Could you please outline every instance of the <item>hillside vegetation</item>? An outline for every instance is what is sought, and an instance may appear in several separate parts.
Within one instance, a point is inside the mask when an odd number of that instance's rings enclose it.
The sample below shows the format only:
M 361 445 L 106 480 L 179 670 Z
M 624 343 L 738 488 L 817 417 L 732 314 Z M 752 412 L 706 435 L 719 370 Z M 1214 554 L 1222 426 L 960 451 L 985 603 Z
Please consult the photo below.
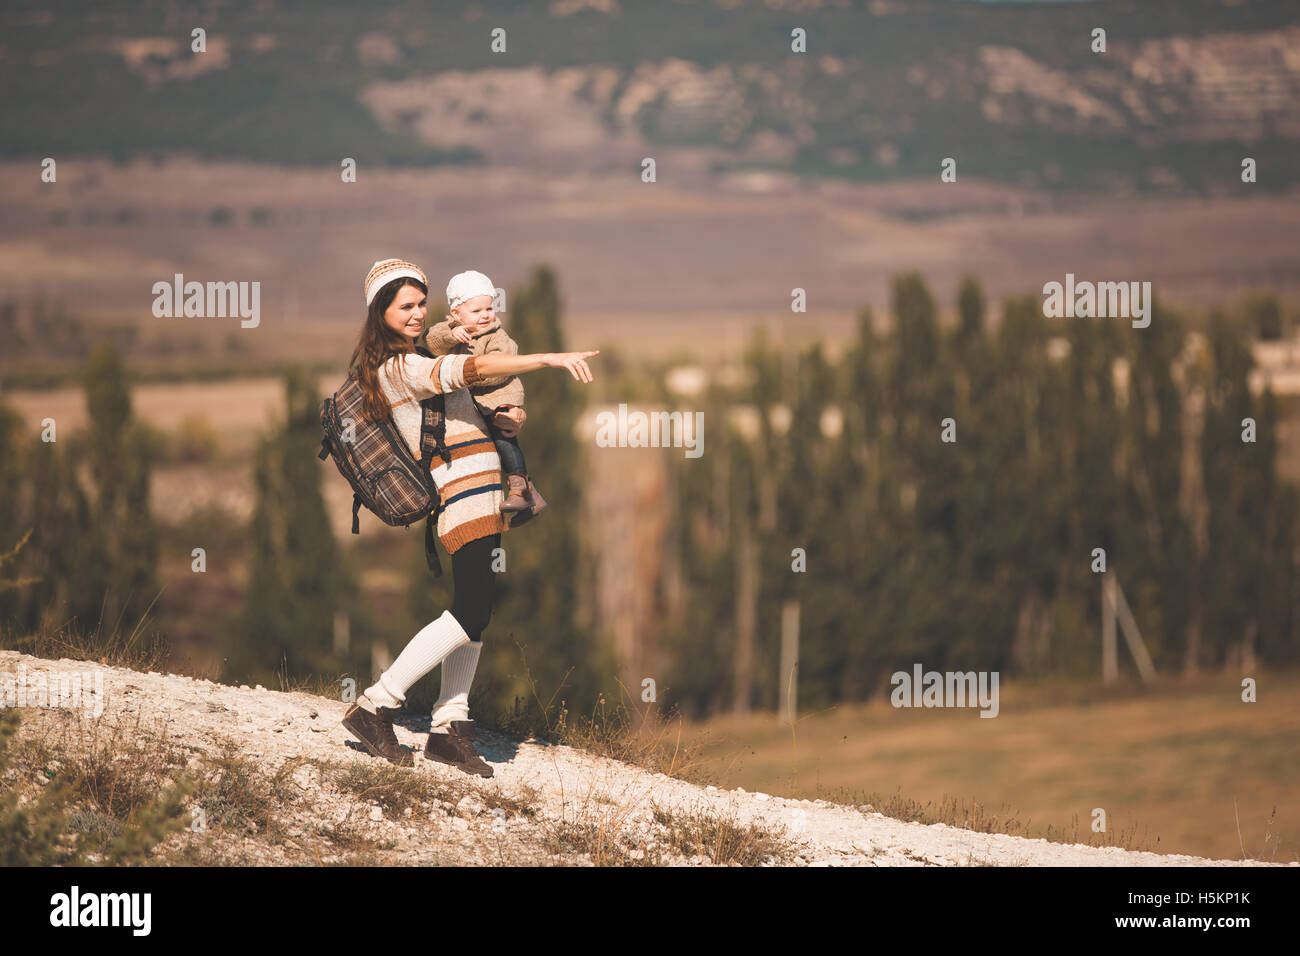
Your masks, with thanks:
M 942 157 L 957 157 L 963 174 L 1056 190 L 1221 192 L 1233 186 L 1243 154 L 1257 159 L 1269 190 L 1293 184 L 1300 66 L 1294 55 L 1300 12 L 1289 3 L 1226 4 L 1212 0 L 1150 0 L 1097 4 L 993 4 L 916 0 L 777 8 L 765 3 L 717 4 L 584 3 L 521 4 L 499 0 L 433 11 L 413 0 L 398 0 L 377 9 L 347 3 L 237 2 L 212 9 L 175 2 L 92 6 L 22 0 L 0 13 L 0 81 L 12 95 L 0 121 L 0 155 L 108 155 L 122 158 L 179 150 L 206 158 L 246 158 L 280 163 L 337 165 L 344 156 L 373 164 L 581 161 L 640 162 L 617 147 L 632 142 L 717 148 L 719 166 L 747 164 L 870 180 L 936 174 Z M 207 30 L 207 51 L 192 54 L 189 35 L 196 26 Z M 806 30 L 807 53 L 791 53 L 791 30 Z M 1106 53 L 1092 52 L 1092 30 L 1107 30 Z M 490 51 L 491 30 L 506 30 L 506 51 Z

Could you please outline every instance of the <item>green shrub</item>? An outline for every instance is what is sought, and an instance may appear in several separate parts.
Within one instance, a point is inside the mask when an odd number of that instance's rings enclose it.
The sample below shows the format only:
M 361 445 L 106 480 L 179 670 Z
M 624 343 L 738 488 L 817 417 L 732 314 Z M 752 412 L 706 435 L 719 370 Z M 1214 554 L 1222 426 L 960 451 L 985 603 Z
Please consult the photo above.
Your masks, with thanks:
M 186 804 L 193 786 L 183 778 L 160 795 L 156 790 L 121 818 L 83 798 L 85 778 L 79 767 L 61 775 L 47 767 L 23 768 L 14 759 L 13 745 L 21 720 L 18 711 L 0 711 L 0 817 L 0 866 L 32 866 L 104 864 L 127 865 L 148 863 L 152 849 L 170 834 L 183 828 L 187 817 Z M 33 778 L 32 770 L 46 779 L 37 796 L 24 802 L 20 784 Z

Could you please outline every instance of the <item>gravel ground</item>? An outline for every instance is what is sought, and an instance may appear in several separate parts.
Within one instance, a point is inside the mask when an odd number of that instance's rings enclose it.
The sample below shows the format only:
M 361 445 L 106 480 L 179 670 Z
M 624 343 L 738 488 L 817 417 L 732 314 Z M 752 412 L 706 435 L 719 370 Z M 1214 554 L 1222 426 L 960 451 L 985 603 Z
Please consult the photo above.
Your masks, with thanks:
M 209 834 L 208 862 L 257 863 L 375 862 L 385 864 L 592 864 L 591 846 L 557 845 L 553 836 L 589 824 L 608 837 L 600 862 L 712 865 L 711 856 L 671 844 L 661 811 L 696 820 L 711 818 L 764 828 L 786 849 L 785 864 L 814 866 L 893 865 L 1105 866 L 1264 865 L 1075 845 L 899 821 L 862 808 L 700 786 L 564 746 L 518 740 L 480 729 L 479 750 L 496 772 L 487 780 L 424 759 L 422 752 L 427 717 L 414 716 L 396 729 L 400 741 L 417 752 L 413 773 L 427 783 L 427 801 L 412 809 L 387 807 L 335 784 L 339 767 L 371 768 L 382 763 L 363 750 L 340 725 L 344 703 L 312 695 L 224 685 L 181 676 L 138 672 L 68 660 L 52 661 L 0 650 L 0 675 L 100 671 L 104 689 L 102 718 L 61 709 L 65 721 L 85 729 L 97 722 L 137 718 L 193 752 L 191 765 L 230 742 L 269 776 L 290 760 L 297 797 L 283 808 L 275 834 Z M 163 850 L 177 850 L 193 833 L 170 838 Z

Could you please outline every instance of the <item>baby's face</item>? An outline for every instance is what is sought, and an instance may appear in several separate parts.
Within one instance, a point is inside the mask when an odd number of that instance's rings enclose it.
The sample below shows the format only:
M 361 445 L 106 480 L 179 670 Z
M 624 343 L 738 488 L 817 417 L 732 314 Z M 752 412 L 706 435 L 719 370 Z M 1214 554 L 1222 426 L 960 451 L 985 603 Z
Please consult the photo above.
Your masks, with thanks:
M 465 326 L 472 331 L 477 331 L 485 329 L 492 325 L 496 317 L 493 306 L 493 296 L 484 294 L 467 300 L 456 307 L 453 311 L 453 315 Z

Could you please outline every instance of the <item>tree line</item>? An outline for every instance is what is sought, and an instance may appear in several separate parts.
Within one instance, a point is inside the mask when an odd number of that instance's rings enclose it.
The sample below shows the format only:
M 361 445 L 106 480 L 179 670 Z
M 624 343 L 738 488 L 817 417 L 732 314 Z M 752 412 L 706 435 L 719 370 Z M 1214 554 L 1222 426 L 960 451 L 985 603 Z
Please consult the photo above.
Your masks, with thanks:
M 942 327 L 934 297 L 918 274 L 897 276 L 886 329 L 863 309 L 853 339 L 836 358 L 820 342 L 791 353 L 759 329 L 744 350 L 744 384 L 711 384 L 701 399 L 711 437 L 739 404 L 756 410 L 754 434 L 728 425 L 697 460 L 670 455 L 669 532 L 660 565 L 681 584 L 653 638 L 664 671 L 656 679 L 689 714 L 776 706 L 781 609 L 791 599 L 801 604 L 799 699 L 803 709 L 880 695 L 896 670 L 993 670 L 1024 676 L 1097 677 L 1100 665 L 1100 548 L 1107 574 L 1117 575 L 1159 671 L 1182 672 L 1244 663 L 1294 664 L 1300 644 L 1300 588 L 1296 583 L 1297 491 L 1277 478 L 1278 402 L 1249 390 L 1252 332 L 1274 332 L 1277 303 L 1260 299 L 1199 325 L 1156 302 L 1150 328 L 1097 319 L 1048 320 L 1034 296 L 1008 299 L 995 328 L 978 282 L 962 283 L 953 327 Z M 167 631 L 157 607 L 161 561 L 192 564 L 191 547 L 163 546 L 148 504 L 153 458 L 146 431 L 132 410 L 128 375 L 112 346 L 95 348 L 83 372 L 88 427 L 45 442 L 0 402 L 0 554 L 30 535 L 5 569 L 28 583 L 0 589 L 0 618 L 11 636 L 67 627 L 125 633 Z M 360 587 L 363 561 L 331 532 L 321 482 L 339 479 L 317 459 L 319 393 L 310 374 L 289 372 L 283 416 L 254 447 L 252 515 L 238 533 L 241 595 L 220 627 L 224 680 L 274 686 L 279 678 L 370 679 L 369 643 L 397 645 L 451 603 L 450 574 L 435 580 L 424 565 L 421 533 L 385 562 L 406 574 L 406 593 L 398 606 L 377 606 Z M 580 511 L 584 453 L 574 429 L 587 395 L 565 375 L 530 376 L 525 449 L 550 498 L 567 506 L 504 540 L 509 548 L 481 673 L 497 708 L 538 691 L 587 710 L 618 664 L 577 606 L 584 556 Z M 565 350 L 558 278 L 543 267 L 510 295 L 510 329 L 522 352 Z M 622 399 L 676 403 L 659 377 L 608 376 Z M 341 646 L 334 639 L 340 614 L 352 638 Z
M 1284 665 L 1297 660 L 1300 587 L 1296 582 L 1297 491 L 1277 478 L 1277 400 L 1267 389 L 1256 398 L 1249 390 L 1251 328 L 1277 322 L 1277 302 L 1253 300 L 1238 317 L 1215 312 L 1201 329 L 1156 301 L 1150 328 L 1097 319 L 1048 320 L 1033 295 L 1009 299 L 994 330 L 980 285 L 968 277 L 959 288 L 956 324 L 942 329 L 935 300 L 920 275 L 908 274 L 892 282 L 892 324 L 881 334 L 869 309 L 860 313 L 854 342 L 834 361 L 819 342 L 793 356 L 758 334 L 745 354 L 748 385 L 710 388 L 704 399 L 707 422 L 722 422 L 737 401 L 759 411 L 756 437 L 731 429 L 698 461 L 674 461 L 673 561 L 687 594 L 665 638 L 672 686 L 693 713 L 776 705 L 781 609 L 790 599 L 800 602 L 799 701 L 810 708 L 887 693 L 890 674 L 919 662 L 929 669 L 1096 678 L 1100 668 L 1100 548 L 1107 574 L 1117 575 L 1159 670 L 1182 673 L 1253 659 Z M 831 408 L 839 411 L 843 430 L 821 428 Z M 776 428 L 778 404 L 789 407 L 789 428 Z M 797 548 L 805 555 L 806 570 L 794 570 Z

